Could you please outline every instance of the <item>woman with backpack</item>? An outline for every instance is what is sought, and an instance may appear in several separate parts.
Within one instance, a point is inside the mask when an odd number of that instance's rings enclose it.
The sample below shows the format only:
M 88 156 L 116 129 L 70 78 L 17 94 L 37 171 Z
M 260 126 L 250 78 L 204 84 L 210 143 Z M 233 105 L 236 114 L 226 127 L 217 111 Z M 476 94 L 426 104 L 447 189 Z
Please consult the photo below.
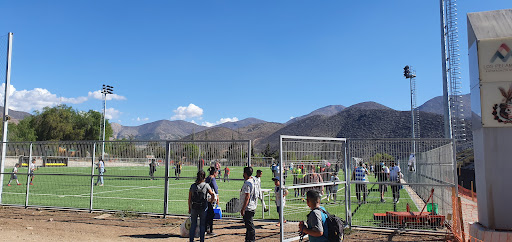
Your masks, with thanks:
M 216 235 L 213 231 L 214 210 L 219 201 L 218 198 L 218 188 L 215 177 L 218 175 L 218 170 L 215 169 L 215 168 L 210 170 L 210 175 L 205 179 L 205 183 L 208 184 L 215 194 L 217 194 L 216 199 L 210 199 L 213 201 L 208 201 L 207 206 L 208 206 L 207 210 L 206 221 L 206 228 L 207 234 L 212 236 Z
M 197 225 L 197 218 L 200 217 L 200 241 L 204 242 L 205 233 L 206 227 L 206 220 L 207 198 L 207 193 L 214 197 L 215 195 L 211 188 L 205 181 L 206 173 L 202 170 L 198 171 L 195 183 L 191 185 L 189 192 L 188 204 L 189 210 L 189 214 L 191 214 L 191 226 L 189 232 L 189 240 L 190 242 L 194 241 L 194 238 Z

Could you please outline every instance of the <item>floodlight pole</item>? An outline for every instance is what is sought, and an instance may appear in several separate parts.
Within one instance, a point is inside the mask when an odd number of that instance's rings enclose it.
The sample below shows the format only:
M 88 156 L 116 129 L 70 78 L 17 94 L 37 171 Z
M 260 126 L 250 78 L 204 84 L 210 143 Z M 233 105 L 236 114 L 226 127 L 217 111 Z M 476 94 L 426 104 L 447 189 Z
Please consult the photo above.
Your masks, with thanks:
M 412 130 L 411 128 L 412 136 L 412 151 L 415 155 L 416 151 L 415 138 L 419 138 L 419 120 L 417 124 L 417 118 L 415 114 L 416 110 L 416 90 L 414 78 L 416 77 L 415 71 L 408 65 L 404 67 L 404 76 L 405 78 L 410 80 L 411 110 L 411 124 Z M 418 137 L 416 137 L 416 132 L 418 132 Z M 418 127 L 414 126 L 418 125 Z M 418 130 L 415 129 L 417 128 Z
M 101 92 L 104 96 L 104 100 L 103 119 L 103 123 L 102 146 L 102 157 L 101 155 L 102 160 L 104 160 L 105 150 L 105 140 L 106 122 L 106 108 L 107 94 L 113 94 L 113 86 L 111 86 L 103 84 L 103 87 Z
M 105 149 L 105 139 L 106 121 L 106 93 L 102 93 L 104 94 L 104 101 L 103 118 L 103 125 L 102 144 L 102 157 L 101 155 L 102 160 L 104 159 Z
M 4 97 L 4 105 L 3 126 L 2 147 L 2 151 L 0 163 L 0 205 L 2 202 L 3 184 L 4 176 L 4 172 L 6 156 L 6 146 L 8 130 L 8 120 L 10 119 L 8 115 L 9 108 L 8 101 L 10 85 L 11 64 L 12 48 L 12 43 L 13 33 L 9 32 L 8 35 L 7 51 L 6 74 L 5 90 Z

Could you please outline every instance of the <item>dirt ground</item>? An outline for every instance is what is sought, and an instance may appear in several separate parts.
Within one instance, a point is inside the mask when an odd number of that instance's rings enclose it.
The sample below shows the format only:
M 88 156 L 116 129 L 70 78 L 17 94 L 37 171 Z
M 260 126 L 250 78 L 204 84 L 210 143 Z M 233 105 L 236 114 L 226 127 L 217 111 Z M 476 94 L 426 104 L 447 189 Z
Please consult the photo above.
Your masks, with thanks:
M 164 219 L 159 217 L 141 216 L 134 214 L 114 214 L 92 213 L 78 211 L 60 211 L 31 208 L 27 209 L 14 207 L 0 207 L 0 240 L 5 241 L 120 241 L 142 240 L 188 241 L 188 238 L 179 238 L 179 227 L 185 218 L 179 217 L 172 217 Z M 443 236 L 380 233 L 361 231 L 354 231 L 349 235 L 347 235 L 345 241 L 449 241 Z M 244 241 L 245 229 L 242 222 L 238 220 L 223 220 L 215 221 L 214 229 L 218 235 L 205 237 L 207 241 Z M 256 222 L 256 241 L 279 241 L 279 229 L 274 222 Z

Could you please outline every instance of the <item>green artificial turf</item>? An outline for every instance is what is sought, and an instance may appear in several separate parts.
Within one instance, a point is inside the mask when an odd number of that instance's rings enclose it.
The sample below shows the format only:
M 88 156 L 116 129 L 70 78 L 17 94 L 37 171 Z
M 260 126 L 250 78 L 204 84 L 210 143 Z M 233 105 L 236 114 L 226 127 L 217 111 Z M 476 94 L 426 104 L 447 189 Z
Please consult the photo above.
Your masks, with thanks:
M 164 179 L 163 179 L 165 167 L 157 167 L 154 181 L 148 177 L 149 167 L 143 166 L 109 167 L 107 163 L 107 171 L 104 176 L 105 186 L 93 186 L 93 209 L 128 211 L 158 213 L 164 213 Z M 28 205 L 80 208 L 88 209 L 90 205 L 91 182 L 96 182 L 96 177 L 91 181 L 91 168 L 73 167 L 41 167 L 35 172 L 34 185 L 29 186 L 29 192 Z M 369 196 L 367 204 L 358 205 L 355 192 L 355 184 L 351 188 L 351 198 L 352 221 L 353 225 L 375 226 L 377 222 L 373 221 L 373 213 L 383 213 L 393 210 L 391 187 L 386 193 L 387 203 L 381 203 L 377 184 L 368 184 Z M 169 179 L 169 197 L 168 214 L 188 214 L 188 191 L 196 175 L 196 167 L 183 167 L 180 180 Z M 11 175 L 4 175 L 4 184 L 2 198 L 2 204 L 14 204 L 25 205 L 27 182 L 27 168 L 19 168 L 18 179 L 23 184 L 19 186 L 13 181 L 10 187 L 6 186 Z M 302 197 L 295 197 L 294 190 L 290 190 L 286 200 L 285 217 L 288 221 L 303 221 L 310 210 Z M 221 176 L 217 181 L 220 197 L 220 206 L 224 210 L 228 201 L 233 198 L 239 198 L 239 192 L 243 184 L 243 180 L 232 180 L 224 183 Z M 265 219 L 278 219 L 273 191 L 274 185 L 269 167 L 254 167 L 254 174 L 259 169 L 263 170 L 262 189 L 272 189 L 269 204 L 267 196 L 264 201 L 270 206 L 270 213 L 265 213 Z M 345 187 L 341 183 L 338 190 L 336 203 L 328 202 L 324 198 L 322 206 L 326 207 L 329 212 L 345 219 Z M 397 206 L 397 211 L 406 211 L 406 203 L 410 203 L 411 211 L 417 211 L 416 207 L 405 190 L 402 188 L 400 202 Z M 230 167 L 231 171 L 230 178 L 243 179 L 243 167 Z M 255 215 L 255 219 L 262 218 L 261 203 L 259 202 Z M 293 177 L 289 175 L 286 181 L 286 185 L 291 185 Z M 238 213 L 230 214 L 224 212 L 224 216 L 238 216 Z M 174 168 L 169 171 L 170 176 L 174 176 Z M 374 177 L 370 176 L 370 182 L 375 182 Z M 138 176 L 136 177 L 116 177 L 118 176 Z M 339 179 L 344 179 L 341 173 Z M 60 174 L 58 175 L 44 175 L 46 174 Z M 97 170 L 93 171 L 97 174 Z

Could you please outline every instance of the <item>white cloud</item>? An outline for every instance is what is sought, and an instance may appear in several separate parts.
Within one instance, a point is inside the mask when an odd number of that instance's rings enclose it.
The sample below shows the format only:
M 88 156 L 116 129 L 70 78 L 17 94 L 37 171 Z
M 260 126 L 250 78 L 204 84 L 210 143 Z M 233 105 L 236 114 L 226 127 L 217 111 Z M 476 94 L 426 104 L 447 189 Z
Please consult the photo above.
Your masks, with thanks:
M 103 100 L 103 95 L 101 92 L 101 90 L 95 90 L 97 91 L 89 92 L 88 93 L 88 97 L 91 98 L 97 99 L 99 100 Z M 108 94 L 107 97 L 107 101 L 110 100 L 126 100 L 126 97 L 120 95 L 114 94 Z
M 9 91 L 10 95 L 9 103 L 9 107 L 14 110 L 21 111 L 30 112 L 34 110 L 42 110 L 42 108 L 49 106 L 55 106 L 59 104 L 79 104 L 84 102 L 89 99 L 86 97 L 78 97 L 74 98 L 60 97 L 43 88 L 35 88 L 31 90 L 16 90 L 12 84 Z M 3 83 L 0 88 L 0 94 L 1 104 L 3 105 L 4 96 L 2 90 L 5 90 L 5 83 Z
M 105 113 L 105 117 L 110 120 L 117 118 L 123 113 L 121 112 L 120 111 L 113 108 L 107 108 Z
M 169 119 L 174 120 L 183 120 L 191 118 L 198 117 L 198 119 L 202 119 L 201 117 L 203 113 L 203 109 L 191 103 L 186 107 L 181 106 L 174 110 L 172 111 L 176 114 Z
M 236 122 L 240 120 L 236 117 L 232 117 L 234 118 L 222 118 L 218 121 L 217 122 L 218 124 L 228 122 Z
M 204 121 L 206 122 L 202 122 L 202 126 L 211 127 L 215 125 L 216 124 L 208 122 Z
M 296 118 L 292 116 L 291 115 L 290 120 Z
M 217 121 L 214 123 L 206 122 L 208 121 L 202 122 L 202 124 L 203 126 L 210 127 L 220 124 L 228 122 L 235 122 L 239 120 L 237 117 L 232 117 L 234 118 L 222 118 L 218 121 Z
M 146 117 L 147 118 L 143 118 L 137 117 L 136 121 L 137 120 L 139 122 L 143 121 L 147 121 L 150 119 Z
M 191 120 L 190 122 L 194 124 L 197 124 L 195 120 Z

